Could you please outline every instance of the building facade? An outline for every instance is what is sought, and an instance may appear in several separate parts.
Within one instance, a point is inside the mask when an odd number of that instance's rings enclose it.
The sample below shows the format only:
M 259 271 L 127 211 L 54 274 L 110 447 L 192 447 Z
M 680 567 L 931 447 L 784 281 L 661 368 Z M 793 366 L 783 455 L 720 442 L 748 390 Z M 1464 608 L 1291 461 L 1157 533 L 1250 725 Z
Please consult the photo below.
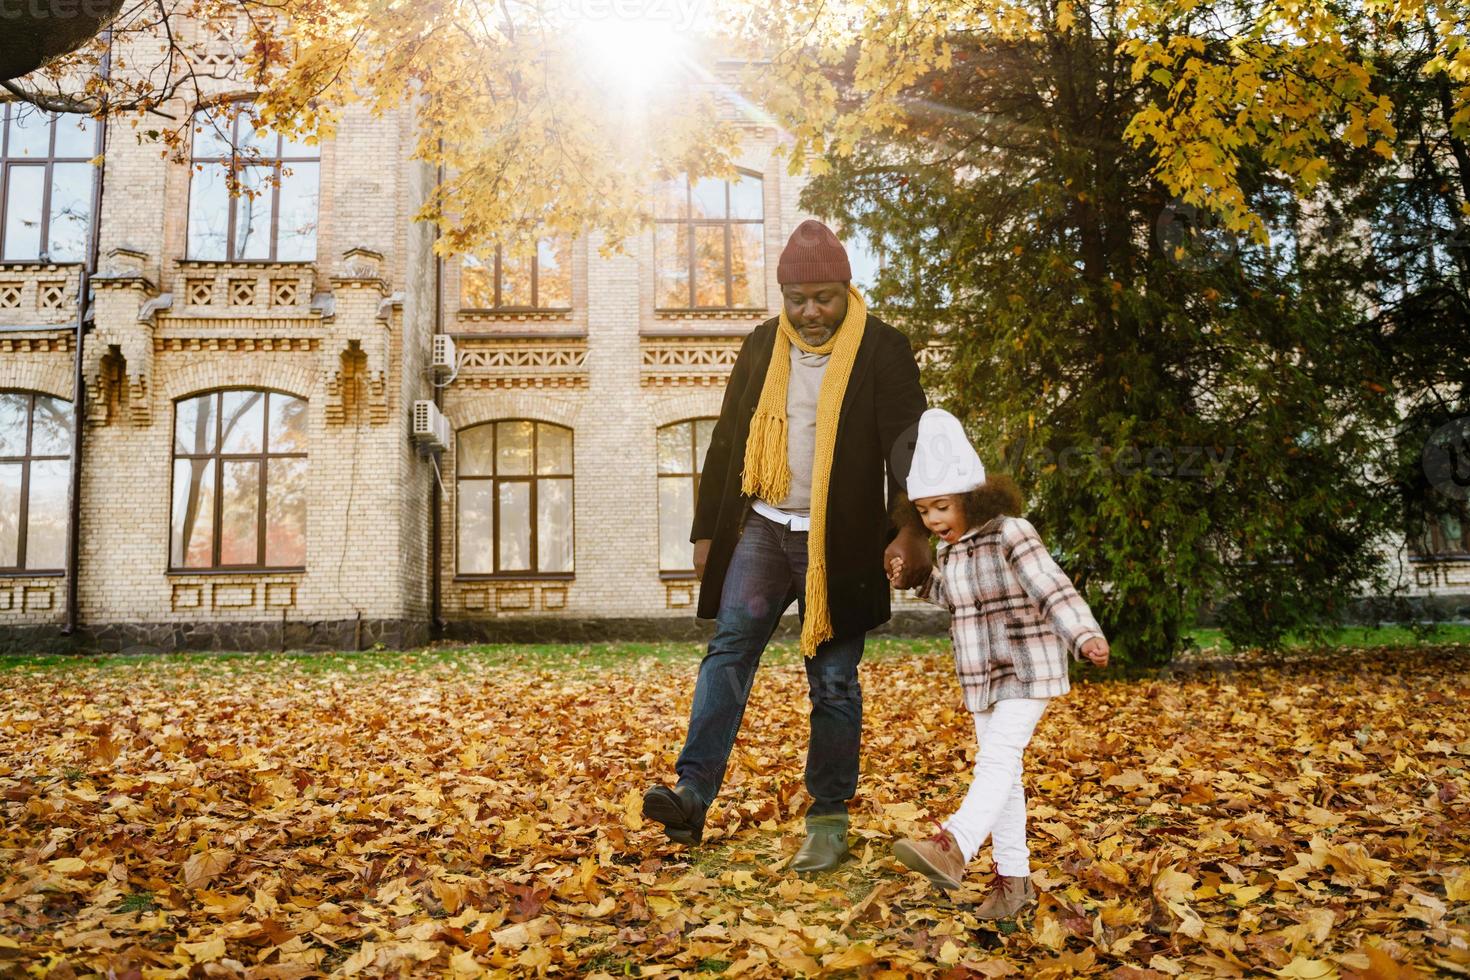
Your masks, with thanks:
M 741 338 L 778 309 L 777 255 L 802 214 L 801 185 L 777 158 L 778 132 L 750 124 L 735 180 L 649 182 L 650 227 L 621 254 L 602 257 L 596 235 L 542 242 L 535 259 L 436 259 L 431 228 L 411 220 L 434 178 L 410 159 L 412 119 L 348 109 L 333 140 L 306 147 L 228 120 L 198 127 L 187 163 L 169 161 L 118 121 L 106 135 L 97 123 L 9 106 L 0 113 L 0 650 L 356 647 L 418 644 L 434 636 L 520 640 L 701 636 L 689 532 L 703 454 Z M 1470 529 L 1456 527 L 1404 565 L 1417 593 L 1470 603 Z M 414 402 L 436 401 L 452 433 L 441 453 L 421 453 L 411 432 Z M 943 629 L 924 603 L 896 594 L 894 628 Z M 231 196 L 225 176 L 243 144 L 256 150 L 240 180 L 254 195 Z M 436 373 L 430 354 L 437 333 L 454 340 L 453 366 Z M 76 432 L 81 433 L 79 495 L 71 494 Z M 67 571 L 68 535 L 80 540 L 74 577 Z M 96 272 L 82 288 L 94 224 Z M 78 378 L 85 392 L 81 420 L 74 419 Z

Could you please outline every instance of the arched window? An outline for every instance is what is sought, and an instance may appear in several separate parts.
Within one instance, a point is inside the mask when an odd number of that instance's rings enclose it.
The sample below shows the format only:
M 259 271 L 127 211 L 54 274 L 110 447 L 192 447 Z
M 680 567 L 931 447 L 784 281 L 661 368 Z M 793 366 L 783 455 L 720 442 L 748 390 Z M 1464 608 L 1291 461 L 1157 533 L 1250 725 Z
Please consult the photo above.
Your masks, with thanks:
M 573 569 L 573 453 L 572 430 L 558 425 L 527 420 L 501 420 L 460 430 L 456 449 L 457 551 L 459 575 L 570 573 Z
M 717 420 L 713 418 L 696 418 L 667 425 L 657 429 L 657 462 L 660 572 L 693 574 L 693 550 L 689 539 L 699 487 L 700 471 Z
M 319 148 L 291 141 L 267 129 L 256 129 L 247 111 L 231 112 L 216 106 L 195 112 L 188 222 L 187 258 L 194 260 L 225 261 L 310 261 L 315 259 L 319 204 Z
M 0 393 L 0 570 L 58 572 L 64 569 L 68 512 L 70 461 L 72 446 L 72 404 L 68 401 L 38 393 L 10 391 Z
M 516 258 L 497 247 L 489 258 L 483 260 L 473 255 L 463 256 L 461 263 L 461 308 L 465 310 L 567 310 L 572 306 L 571 241 L 563 236 L 539 241 L 535 256 Z
M 89 162 L 100 153 L 97 125 L 91 118 L 47 113 L 22 104 L 0 104 L 0 259 L 8 261 L 35 261 L 44 258 L 56 263 L 82 262 L 85 258 L 96 168 Z
M 685 177 L 661 183 L 657 189 L 655 208 L 656 307 L 662 309 L 726 308 L 733 309 L 765 309 L 766 303 L 763 208 L 763 180 L 759 175 L 742 171 L 735 181 L 704 179 L 692 182 Z
M 307 470 L 307 402 L 280 392 L 247 389 L 216 391 L 180 400 L 175 405 L 170 566 L 176 570 L 204 568 L 299 568 L 305 565 Z

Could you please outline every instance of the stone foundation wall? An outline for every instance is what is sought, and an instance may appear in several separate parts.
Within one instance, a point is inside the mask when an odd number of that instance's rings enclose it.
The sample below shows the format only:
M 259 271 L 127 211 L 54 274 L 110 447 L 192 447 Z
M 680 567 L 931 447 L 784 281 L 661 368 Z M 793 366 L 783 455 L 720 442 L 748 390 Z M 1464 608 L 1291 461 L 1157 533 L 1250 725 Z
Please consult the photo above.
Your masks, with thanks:
M 391 649 L 425 646 L 430 640 L 429 623 L 403 620 L 370 619 L 299 621 L 132 623 L 85 626 L 72 636 L 63 636 L 57 627 L 27 626 L 0 627 L 0 655 L 20 655 L 112 653 L 138 654 L 197 651 L 265 652 L 287 650 L 327 651 L 365 649 L 380 643 Z

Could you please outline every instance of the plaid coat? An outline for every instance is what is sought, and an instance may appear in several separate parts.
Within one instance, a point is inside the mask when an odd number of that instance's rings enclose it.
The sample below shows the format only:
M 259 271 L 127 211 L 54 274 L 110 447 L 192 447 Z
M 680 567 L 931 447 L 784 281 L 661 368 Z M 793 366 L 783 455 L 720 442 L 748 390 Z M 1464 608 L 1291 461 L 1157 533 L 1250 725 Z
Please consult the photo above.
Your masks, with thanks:
M 939 542 L 936 562 L 929 579 L 915 590 L 916 595 L 951 612 L 950 628 L 956 668 L 967 708 L 973 712 L 984 711 L 999 699 L 1057 697 L 1069 691 L 1067 651 L 1080 660 L 1080 649 L 1087 639 L 1104 636 L 1085 601 L 1047 551 L 1033 526 L 1023 518 L 1000 517 L 966 533 L 956 543 Z

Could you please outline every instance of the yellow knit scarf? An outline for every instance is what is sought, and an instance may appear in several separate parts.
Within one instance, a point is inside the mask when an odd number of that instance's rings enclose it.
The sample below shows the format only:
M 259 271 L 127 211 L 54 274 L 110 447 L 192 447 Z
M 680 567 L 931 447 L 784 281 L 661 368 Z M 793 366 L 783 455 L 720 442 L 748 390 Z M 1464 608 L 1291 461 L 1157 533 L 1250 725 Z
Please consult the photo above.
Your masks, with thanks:
M 777 505 L 789 494 L 791 476 L 787 452 L 787 394 L 790 375 L 790 344 L 807 353 L 830 354 L 819 390 L 812 478 L 807 570 L 805 580 L 805 613 L 800 642 L 804 655 L 813 657 L 819 644 L 834 636 L 829 609 L 825 543 L 828 492 L 840 409 L 866 324 L 866 305 L 857 290 L 848 286 L 848 309 L 840 327 L 824 344 L 814 347 L 803 340 L 782 309 L 774 339 L 772 356 L 745 447 L 742 492 Z

